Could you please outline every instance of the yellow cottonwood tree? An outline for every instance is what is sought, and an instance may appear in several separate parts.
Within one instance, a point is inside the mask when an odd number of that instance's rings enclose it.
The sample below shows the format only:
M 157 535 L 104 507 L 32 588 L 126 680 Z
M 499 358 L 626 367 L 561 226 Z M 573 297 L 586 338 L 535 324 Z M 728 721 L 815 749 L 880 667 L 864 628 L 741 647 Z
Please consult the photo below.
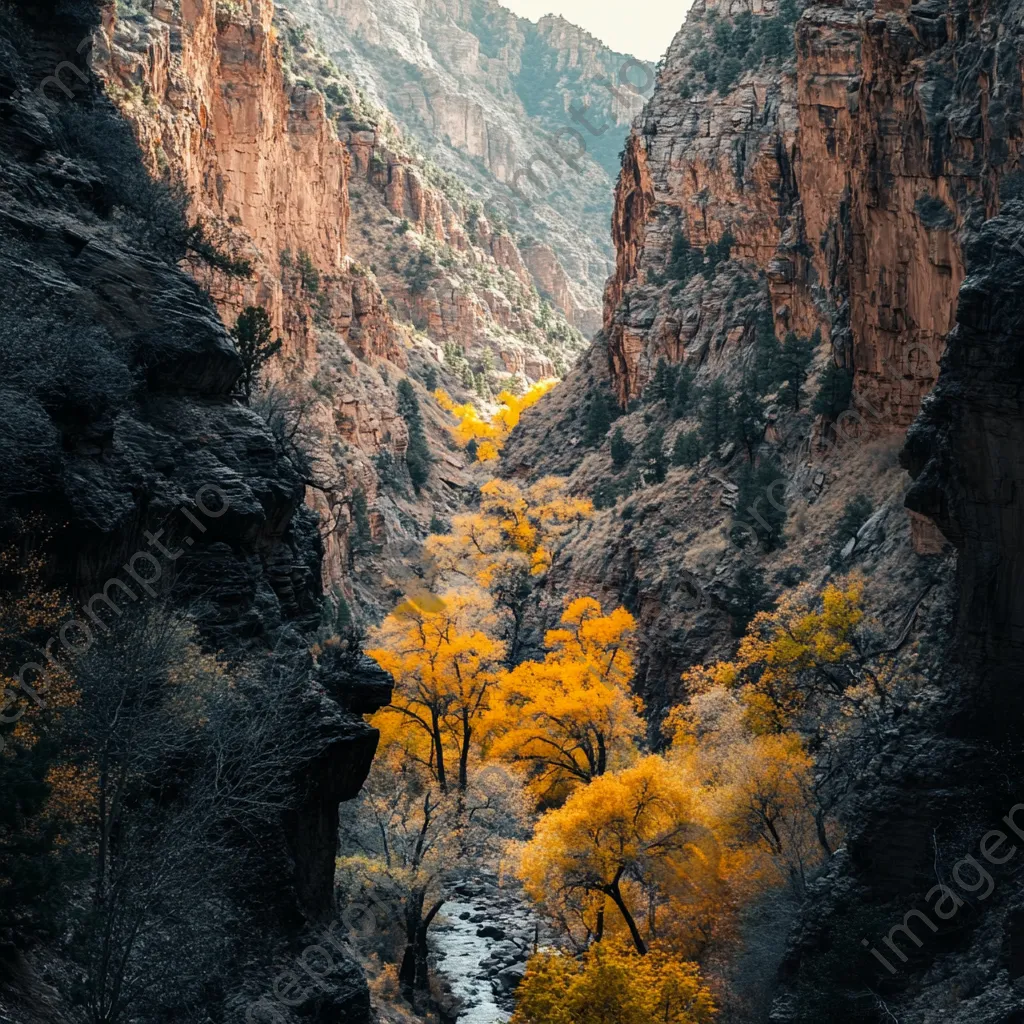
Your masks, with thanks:
M 473 403 L 458 404 L 442 389 L 435 390 L 434 396 L 442 408 L 454 416 L 457 422 L 451 429 L 454 438 L 461 448 L 465 448 L 472 442 L 477 442 L 476 459 L 481 462 L 491 461 L 497 458 L 509 435 L 518 423 L 523 412 L 535 404 L 559 382 L 554 377 L 533 383 L 520 397 L 508 391 L 501 391 L 496 399 L 498 407 L 494 414 L 488 418 L 482 415 Z
M 563 798 L 576 784 L 587 783 L 610 770 L 626 767 L 635 757 L 645 730 L 642 701 L 629 691 L 633 675 L 632 638 L 636 626 L 632 616 L 621 607 L 605 616 L 598 601 L 585 596 L 569 603 L 562 616 L 560 628 L 549 631 L 544 642 L 549 651 L 543 662 L 525 661 L 503 677 L 494 698 L 487 724 L 493 736 L 488 753 L 504 759 L 525 774 L 530 788 L 539 799 L 550 802 Z
M 697 965 L 661 948 L 654 947 L 644 957 L 616 942 L 597 942 L 579 957 L 552 951 L 542 951 L 531 958 L 524 978 L 518 989 L 512 1024 L 709 1024 L 716 1017 L 716 1009 L 710 990 L 702 983 Z
M 381 730 L 382 738 L 401 742 L 409 754 L 431 769 L 442 794 L 451 790 L 449 756 L 457 763 L 457 785 L 460 792 L 466 791 L 468 767 L 479 721 L 489 709 L 489 696 L 496 682 L 505 652 L 504 645 L 490 635 L 496 621 L 487 596 L 474 592 L 467 595 L 449 594 L 428 609 L 408 600 L 370 634 L 368 654 L 393 676 L 395 688 L 391 705 L 376 714 L 373 721 Z
M 826 842 L 819 849 L 814 788 L 814 763 L 800 736 L 793 732 L 757 734 L 747 724 L 745 707 L 734 691 L 718 686 L 673 710 L 664 729 L 673 739 L 669 758 L 698 788 L 700 801 L 708 811 L 723 848 L 738 852 L 728 863 L 740 887 L 762 888 L 789 881 L 799 890 L 805 884 L 807 871 L 830 852 Z
M 532 580 L 548 571 L 567 535 L 593 513 L 590 500 L 565 496 L 564 482 L 554 477 L 545 477 L 524 490 L 512 481 L 493 479 L 482 486 L 479 511 L 453 517 L 450 534 L 430 536 L 426 541 L 425 552 L 440 583 L 456 587 L 468 584 L 481 587 L 489 591 L 506 619 L 504 634 L 510 663 L 514 664 L 518 654 L 524 614 L 532 591 Z
M 700 692 L 714 685 L 738 686 L 753 730 L 763 733 L 789 730 L 813 698 L 842 699 L 847 692 L 863 684 L 865 676 L 876 679 L 883 697 L 887 681 L 867 665 L 857 646 L 856 630 L 863 620 L 863 578 L 853 575 L 825 587 L 819 599 L 807 585 L 782 598 L 774 610 L 760 612 L 754 617 L 733 661 L 695 669 L 682 675 L 691 692 Z
M 718 885 L 718 846 L 703 822 L 693 789 L 660 756 L 649 755 L 630 768 L 598 777 L 588 785 L 576 789 L 561 808 L 547 812 L 537 824 L 534 835 L 521 852 L 518 872 L 529 895 L 570 928 L 573 922 L 586 929 L 585 939 L 602 939 L 606 927 L 624 926 L 637 952 L 644 955 L 660 928 L 656 910 L 676 902 L 667 919 L 685 912 L 685 902 L 695 895 L 701 900 Z M 605 908 L 613 907 L 613 920 L 605 921 Z

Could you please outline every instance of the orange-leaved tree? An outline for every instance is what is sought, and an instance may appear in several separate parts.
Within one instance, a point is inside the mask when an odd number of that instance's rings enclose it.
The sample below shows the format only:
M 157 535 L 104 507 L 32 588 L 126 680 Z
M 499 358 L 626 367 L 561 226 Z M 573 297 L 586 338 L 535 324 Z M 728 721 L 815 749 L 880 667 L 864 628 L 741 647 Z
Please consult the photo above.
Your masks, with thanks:
M 487 724 L 493 738 L 488 753 L 506 760 L 525 775 L 530 789 L 540 800 L 552 803 L 564 798 L 574 786 L 590 782 L 607 771 L 625 767 L 634 759 L 645 730 L 642 701 L 629 690 L 634 673 L 632 642 L 636 622 L 621 606 L 605 616 L 598 601 L 586 596 L 569 602 L 561 618 L 561 626 L 546 633 L 547 654 L 543 662 L 524 661 L 501 679 Z
M 810 704 L 816 700 L 839 701 L 858 692 L 866 677 L 877 682 L 877 696 L 884 702 L 888 691 L 885 676 L 872 668 L 859 642 L 858 629 L 863 620 L 863 578 L 853 575 L 826 586 L 819 596 L 806 584 L 783 597 L 774 610 L 759 612 L 751 621 L 734 660 L 691 670 L 682 676 L 690 692 L 700 692 L 714 685 L 736 686 L 747 709 L 749 725 L 758 733 L 780 732 L 794 727 Z
M 712 993 L 701 980 L 698 966 L 665 949 L 653 947 L 646 956 L 638 956 L 634 950 L 615 942 L 598 942 L 578 957 L 554 951 L 543 951 L 531 958 L 525 976 L 516 993 L 516 1007 L 511 1024 L 709 1024 L 717 1015 Z
M 496 460 L 510 433 L 518 423 L 522 413 L 536 403 L 559 382 L 554 378 L 548 378 L 532 384 L 521 396 L 506 390 L 498 393 L 496 411 L 490 416 L 483 415 L 473 403 L 458 404 L 442 389 L 435 390 L 434 396 L 442 408 L 454 416 L 457 422 L 451 428 L 453 436 L 459 446 L 465 448 L 473 441 L 476 445 L 476 458 L 479 463 Z
M 405 602 L 370 633 L 368 654 L 393 676 L 395 687 L 391 705 L 376 714 L 372 722 L 380 728 L 383 740 L 400 742 L 409 755 L 430 769 L 442 794 L 456 786 L 461 793 L 466 791 L 471 750 L 478 742 L 477 725 L 489 708 L 489 697 L 497 681 L 505 651 L 503 643 L 491 637 L 496 621 L 488 597 L 476 591 L 466 594 L 446 594 L 428 609 L 412 601 Z M 454 783 L 449 764 L 453 758 L 457 766 Z
M 673 741 L 669 759 L 697 786 L 702 806 L 707 810 L 723 849 L 731 853 L 726 857 L 732 882 L 740 888 L 759 890 L 789 880 L 799 892 L 805 886 L 807 871 L 831 851 L 826 840 L 818 849 L 814 763 L 801 737 L 795 732 L 760 734 L 752 732 L 746 720 L 746 710 L 735 691 L 718 685 L 672 710 L 663 728 Z
M 503 615 L 503 631 L 509 663 L 514 665 L 519 654 L 524 615 L 533 590 L 533 581 L 549 570 L 570 533 L 593 513 L 591 501 L 565 495 L 563 480 L 547 476 L 524 490 L 512 481 L 494 479 L 481 486 L 479 511 L 453 517 L 450 534 L 429 536 L 424 549 L 439 583 L 457 587 L 476 585 L 489 591 Z
M 522 849 L 518 872 L 530 896 L 545 907 L 580 945 L 603 939 L 605 931 L 625 931 L 641 956 L 663 929 L 658 911 L 671 906 L 664 923 L 670 929 L 673 918 L 684 914 L 687 901 L 702 899 L 718 885 L 718 844 L 703 822 L 694 789 L 658 755 L 650 755 L 620 772 L 606 774 L 575 790 L 562 807 L 545 813 L 537 825 L 533 837 Z M 609 903 L 614 911 L 607 922 L 604 915 Z

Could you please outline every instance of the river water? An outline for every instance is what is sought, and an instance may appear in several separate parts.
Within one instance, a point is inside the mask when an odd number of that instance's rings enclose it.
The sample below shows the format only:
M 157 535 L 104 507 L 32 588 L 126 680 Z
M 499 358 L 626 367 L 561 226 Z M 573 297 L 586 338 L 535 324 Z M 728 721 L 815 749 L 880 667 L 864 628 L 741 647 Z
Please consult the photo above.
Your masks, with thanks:
M 486 878 L 461 884 L 457 897 L 444 905 L 444 919 L 434 926 L 432 946 L 438 969 L 447 979 L 463 1006 L 457 1017 L 458 1024 L 506 1024 L 511 1017 L 514 986 L 524 971 L 526 961 L 533 951 L 537 934 L 538 920 L 530 903 L 518 887 L 500 888 L 496 879 Z

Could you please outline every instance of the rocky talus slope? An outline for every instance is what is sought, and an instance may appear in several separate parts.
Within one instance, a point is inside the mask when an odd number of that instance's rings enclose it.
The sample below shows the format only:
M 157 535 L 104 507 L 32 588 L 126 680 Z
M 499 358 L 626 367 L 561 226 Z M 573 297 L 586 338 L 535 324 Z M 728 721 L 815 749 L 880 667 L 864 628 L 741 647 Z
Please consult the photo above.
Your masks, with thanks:
M 0 292 L 0 449 L 0 528 L 4 541 L 40 551 L 50 580 L 79 601 L 105 590 L 135 552 L 152 552 L 154 535 L 174 555 L 153 574 L 154 556 L 140 573 L 154 602 L 193 612 L 209 649 L 241 655 L 305 654 L 306 669 L 297 697 L 315 745 L 295 786 L 295 799 L 279 829 L 236 851 L 240 866 L 275 885 L 261 895 L 263 937 L 286 952 L 309 923 L 331 918 L 339 802 L 356 795 L 370 765 L 378 735 L 362 718 L 389 701 L 390 682 L 365 659 L 310 662 L 308 650 L 321 619 L 323 551 L 314 514 L 304 503 L 304 478 L 265 420 L 231 396 L 241 363 L 210 298 L 176 264 L 182 254 L 162 232 L 175 222 L 165 192 L 153 189 L 131 132 L 95 77 L 84 71 L 48 78 L 64 61 L 79 62 L 97 25 L 91 5 L 32 4 L 23 23 L 6 10 L 0 13 L 0 260 L 4 284 Z M 61 1021 L 67 992 L 34 983 L 32 968 L 5 945 L 0 990 L 0 1016 L 7 1021 Z M 360 972 L 341 960 L 334 1012 L 346 1020 L 365 1021 L 370 1005 Z M 203 526 L 192 531 L 185 515 Z
M 729 1021 L 1016 1021 L 1022 1019 L 1019 865 L 1013 860 L 994 874 L 995 891 L 922 938 L 892 974 L 868 953 L 966 856 L 1021 798 L 1020 725 L 1018 599 L 1011 578 L 1019 559 L 1019 271 L 1021 89 L 1023 80 L 1018 5 L 847 3 L 785 11 L 785 5 L 697 4 L 670 48 L 653 97 L 635 123 L 622 162 L 612 226 L 618 260 L 605 292 L 604 331 L 564 385 L 526 415 L 504 463 L 509 475 L 565 474 L 578 494 L 610 484 L 608 506 L 564 552 L 552 573 L 547 615 L 565 593 L 597 593 L 626 602 L 643 624 L 639 686 L 656 712 L 678 699 L 681 669 L 732 654 L 730 591 L 744 569 L 762 571 L 772 597 L 803 579 L 819 586 L 840 570 L 865 571 L 867 605 L 889 642 L 911 651 L 927 684 L 911 713 L 894 724 L 886 748 L 866 769 L 844 814 L 847 839 L 811 892 L 786 955 L 777 947 L 762 975 L 730 975 Z M 642 446 L 660 428 L 668 452 L 679 434 L 698 426 L 691 410 L 678 418 L 652 388 L 659 360 L 690 365 L 700 387 L 721 376 L 734 393 L 755 368 L 758 332 L 767 321 L 777 335 L 822 333 L 800 409 L 767 395 L 759 457 L 776 463 L 787 481 L 785 545 L 767 554 L 729 541 L 746 455 L 732 444 L 655 482 Z M 808 410 L 818 372 L 831 361 L 852 375 L 850 441 L 836 445 L 823 439 L 831 424 Z M 612 406 L 637 471 L 613 463 L 608 437 L 592 440 L 592 409 L 603 398 Z M 833 547 L 836 524 L 849 500 L 866 497 L 873 512 L 843 556 Z M 765 952 L 771 943 L 754 928 L 747 947 Z M 750 32 L 763 48 L 736 45 L 735 32 Z
M 588 337 L 600 324 L 601 289 L 613 259 L 607 232 L 610 198 L 623 137 L 654 83 L 652 66 L 610 50 L 598 40 L 560 18 L 547 15 L 536 24 L 516 16 L 492 0 L 471 0 L 449 6 L 430 2 L 339 3 L 334 0 L 290 0 L 285 6 L 306 22 L 339 65 L 352 71 L 374 99 L 389 109 L 429 155 L 484 197 L 487 213 L 512 227 L 525 248 L 540 250 L 527 263 L 536 286 Z

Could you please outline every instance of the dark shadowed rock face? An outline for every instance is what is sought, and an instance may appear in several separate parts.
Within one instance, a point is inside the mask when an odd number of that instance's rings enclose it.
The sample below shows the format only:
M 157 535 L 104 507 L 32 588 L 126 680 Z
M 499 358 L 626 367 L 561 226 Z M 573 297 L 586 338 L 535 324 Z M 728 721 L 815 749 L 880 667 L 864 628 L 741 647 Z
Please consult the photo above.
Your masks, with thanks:
M 85 66 L 76 46 L 90 32 L 90 6 L 66 4 L 57 12 L 35 4 L 36 30 L 0 13 L 0 540 L 36 544 L 47 557 L 53 577 L 82 602 L 119 578 L 109 595 L 122 604 L 164 600 L 193 612 L 210 647 L 230 655 L 305 649 L 320 620 L 322 554 L 317 517 L 304 505 L 304 479 L 262 418 L 230 397 L 241 363 L 208 297 L 176 263 L 184 254 L 175 242 L 173 209 L 145 175 L 127 129 L 84 72 L 61 74 L 70 96 L 51 84 L 43 97 L 38 87 L 63 60 Z M 365 658 L 342 665 L 320 665 L 303 698 L 318 748 L 298 785 L 299 797 L 272 846 L 289 849 L 291 878 L 273 880 L 293 903 L 280 917 L 293 928 L 331 916 L 339 802 L 357 794 L 376 748 L 377 734 L 361 717 L 389 701 L 389 679 Z M 366 1021 L 370 1008 L 364 980 L 353 967 L 326 1020 Z
M 1019 584 L 1024 555 L 1024 429 L 1024 246 L 1021 242 L 1024 204 L 1007 203 L 1001 215 L 986 222 L 967 244 L 968 275 L 960 290 L 956 328 L 951 332 L 938 384 L 909 434 L 901 460 L 917 481 L 907 497 L 907 506 L 932 518 L 959 550 L 961 583 L 959 621 L 965 653 L 981 670 L 981 679 L 992 716 L 988 724 L 995 730 L 1019 728 L 1024 705 L 1020 683 L 1024 660 L 1024 597 Z
M 1015 201 L 964 239 L 967 269 L 938 382 L 909 433 L 900 459 L 916 481 L 905 498 L 909 508 L 932 519 L 959 551 L 957 636 L 948 668 L 936 681 L 942 690 L 894 728 L 891 741 L 861 780 L 844 849 L 813 888 L 782 969 L 782 988 L 773 1008 L 772 1024 L 795 1024 L 811 1019 L 897 1020 L 922 1024 L 940 1018 L 953 1024 L 1000 1024 L 1020 1020 L 1024 1002 L 1019 895 L 1024 873 L 1017 838 L 1024 811 L 1024 765 L 1019 738 L 1024 708 L 1020 685 L 1024 654 L 1024 614 L 1018 584 L 1024 541 L 1020 480 L 1024 479 L 1024 302 L 1024 251 L 1017 249 L 1024 207 Z M 996 829 L 1016 844 L 1017 853 L 999 866 L 984 853 Z M 936 885 L 942 882 L 963 902 L 951 915 L 952 900 L 938 911 Z M 970 857 L 986 872 L 973 896 Z M 902 952 L 899 956 L 885 943 L 888 935 Z M 893 969 L 869 952 L 874 947 Z M 909 922 L 916 940 L 901 930 Z

